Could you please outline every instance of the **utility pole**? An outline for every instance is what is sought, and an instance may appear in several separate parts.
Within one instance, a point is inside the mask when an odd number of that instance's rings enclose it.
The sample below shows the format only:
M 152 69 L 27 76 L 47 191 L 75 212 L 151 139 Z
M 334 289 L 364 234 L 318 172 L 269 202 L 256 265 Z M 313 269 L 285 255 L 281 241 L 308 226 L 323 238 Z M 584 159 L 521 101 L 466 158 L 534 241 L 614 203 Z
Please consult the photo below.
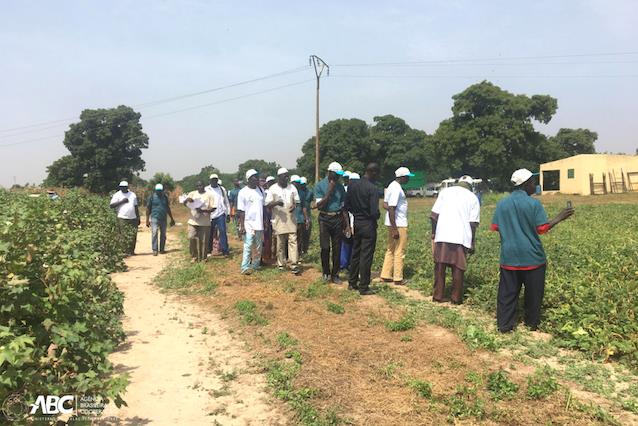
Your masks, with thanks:
M 320 180 L 320 172 L 319 168 L 320 160 L 320 147 L 319 130 L 320 126 L 319 109 L 320 83 L 320 79 L 325 69 L 326 71 L 326 75 L 329 75 L 329 66 L 319 57 L 315 55 L 311 55 L 309 60 L 311 65 L 313 66 L 316 77 L 316 132 L 315 155 L 315 184 Z

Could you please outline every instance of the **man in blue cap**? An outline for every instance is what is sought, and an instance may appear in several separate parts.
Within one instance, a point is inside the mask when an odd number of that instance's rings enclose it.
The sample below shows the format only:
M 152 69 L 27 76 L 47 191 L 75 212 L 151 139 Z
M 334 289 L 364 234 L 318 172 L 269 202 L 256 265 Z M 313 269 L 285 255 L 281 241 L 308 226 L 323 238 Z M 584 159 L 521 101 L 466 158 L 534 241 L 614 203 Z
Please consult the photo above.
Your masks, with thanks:
M 512 174 L 511 181 L 515 188 L 509 196 L 499 201 L 492 222 L 491 229 L 499 232 L 501 241 L 500 276 L 497 300 L 497 323 L 499 331 L 504 333 L 512 331 L 515 327 L 519 293 L 523 284 L 525 285 L 525 323 L 532 331 L 537 330 L 540 320 L 540 313 L 545 287 L 546 257 L 539 235 L 546 233 L 556 225 L 574 214 L 574 209 L 570 207 L 563 210 L 550 222 L 540 201 L 530 196 L 536 192 L 536 175 L 526 169 L 519 169 Z
M 154 192 L 149 197 L 147 201 L 146 220 L 146 226 L 151 228 L 152 236 L 152 247 L 153 255 L 157 257 L 158 253 L 164 254 L 165 250 L 167 223 L 167 214 L 170 218 L 170 226 L 174 226 L 175 222 L 170 207 L 168 198 L 161 183 L 157 183 L 154 188 Z M 159 235 L 159 248 L 158 245 L 158 233 Z

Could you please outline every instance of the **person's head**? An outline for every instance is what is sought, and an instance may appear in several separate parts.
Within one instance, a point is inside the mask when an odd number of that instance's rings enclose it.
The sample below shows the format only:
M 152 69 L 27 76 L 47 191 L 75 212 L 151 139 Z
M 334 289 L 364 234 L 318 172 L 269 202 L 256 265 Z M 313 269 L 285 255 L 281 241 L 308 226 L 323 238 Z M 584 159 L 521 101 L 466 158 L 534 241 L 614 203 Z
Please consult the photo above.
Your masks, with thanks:
M 267 189 L 271 187 L 277 181 L 275 177 L 271 176 L 268 176 L 265 180 L 264 184 L 264 188 Z
M 328 179 L 331 180 L 337 180 L 341 176 L 344 174 L 342 166 L 337 162 L 333 162 L 329 164 L 328 169 Z
M 512 174 L 511 181 L 515 188 L 525 191 L 529 195 L 533 195 L 536 191 L 536 177 L 538 174 L 533 173 L 527 169 L 518 169 Z
M 458 180 L 458 181 L 457 185 L 471 191 L 472 189 L 473 178 L 471 176 L 467 175 L 462 175 Z
M 210 180 L 210 185 L 213 187 L 217 187 L 219 184 L 219 176 L 216 174 L 211 174 L 209 178 Z
M 157 183 L 154 188 L 156 194 L 157 193 L 158 195 L 162 195 L 164 189 L 162 184 L 161 183 Z
M 126 193 L 129 191 L 129 185 L 127 181 L 124 180 L 119 183 L 119 188 L 121 192 Z
M 399 184 L 403 185 L 407 183 L 408 183 L 410 177 L 412 177 L 415 175 L 406 167 L 399 167 L 399 168 L 395 170 L 395 179 Z
M 365 171 L 366 178 L 372 181 L 373 181 L 377 180 L 380 173 L 380 168 L 378 164 L 378 163 L 373 162 L 368 164 Z
M 277 183 L 282 187 L 287 187 L 290 179 L 290 177 L 289 173 L 287 169 L 282 167 L 281 169 L 280 167 L 277 173 Z
M 256 188 L 258 183 L 259 183 L 259 173 L 258 171 L 254 169 L 250 169 L 245 173 L 245 177 L 247 182 L 247 185 L 251 188 Z
M 350 179 L 352 172 L 350 171 L 345 171 L 342 176 L 344 186 L 347 186 L 350 180 Z
M 233 180 L 233 184 L 235 188 L 239 189 L 241 185 L 241 183 L 238 179 L 234 179 L 236 180 Z
M 307 179 L 304 175 L 303 177 L 300 177 L 299 184 L 299 185 L 302 189 L 306 189 L 307 187 Z
M 196 188 L 199 193 L 203 193 L 205 192 L 205 188 L 204 183 L 202 180 L 198 180 L 196 183 Z

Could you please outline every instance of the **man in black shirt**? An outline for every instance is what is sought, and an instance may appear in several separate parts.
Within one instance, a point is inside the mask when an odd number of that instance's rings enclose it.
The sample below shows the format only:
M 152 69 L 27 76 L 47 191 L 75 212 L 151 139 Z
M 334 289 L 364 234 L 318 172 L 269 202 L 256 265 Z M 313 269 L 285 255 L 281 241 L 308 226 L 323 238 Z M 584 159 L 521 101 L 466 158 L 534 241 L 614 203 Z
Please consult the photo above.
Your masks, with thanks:
M 380 216 L 379 207 L 379 190 L 375 184 L 380 172 L 379 165 L 371 162 L 367 167 L 363 179 L 351 181 L 349 185 L 345 200 L 345 209 L 354 216 L 353 245 L 353 250 L 349 280 L 349 289 L 358 290 L 362 296 L 374 293 L 369 289 L 372 261 L 376 245 L 377 233 L 377 222 Z

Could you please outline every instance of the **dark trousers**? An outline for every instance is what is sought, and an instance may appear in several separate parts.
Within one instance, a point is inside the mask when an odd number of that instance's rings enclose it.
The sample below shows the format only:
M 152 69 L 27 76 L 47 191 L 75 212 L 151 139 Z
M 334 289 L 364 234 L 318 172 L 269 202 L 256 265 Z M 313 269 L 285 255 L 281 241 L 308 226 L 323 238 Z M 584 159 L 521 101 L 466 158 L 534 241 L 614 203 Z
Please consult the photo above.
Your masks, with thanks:
M 450 267 L 452 271 L 452 288 L 451 301 L 458 303 L 462 303 L 464 273 L 465 271 L 460 269 L 453 265 L 449 265 L 444 263 L 435 263 L 434 272 L 434 280 L 433 299 L 440 302 L 445 300 L 445 283 L 447 266 Z
M 540 322 L 540 316 L 541 306 L 544 295 L 546 266 L 544 265 L 536 269 L 524 271 L 500 269 L 500 277 L 497 301 L 497 322 L 499 330 L 504 332 L 512 330 L 516 324 L 516 315 L 520 290 L 522 285 L 525 285 L 524 295 L 525 317 L 525 323 L 530 327 L 537 327 Z
M 306 254 L 307 250 L 307 246 L 304 250 L 304 244 L 307 237 L 308 230 L 305 223 L 297 223 L 297 240 L 298 254 L 298 258 L 301 260 L 302 255 Z
M 322 269 L 324 275 L 338 276 L 340 264 L 340 255 L 341 243 L 343 236 L 343 224 L 342 215 L 338 214 L 334 216 L 319 214 L 319 224 L 321 255 Z M 330 263 L 331 253 L 332 255 L 332 269 Z
M 357 220 L 355 217 L 354 226 L 353 245 L 349 279 L 349 286 L 361 290 L 365 290 L 369 288 L 372 263 L 376 245 L 377 235 L 377 224 L 376 220 Z

